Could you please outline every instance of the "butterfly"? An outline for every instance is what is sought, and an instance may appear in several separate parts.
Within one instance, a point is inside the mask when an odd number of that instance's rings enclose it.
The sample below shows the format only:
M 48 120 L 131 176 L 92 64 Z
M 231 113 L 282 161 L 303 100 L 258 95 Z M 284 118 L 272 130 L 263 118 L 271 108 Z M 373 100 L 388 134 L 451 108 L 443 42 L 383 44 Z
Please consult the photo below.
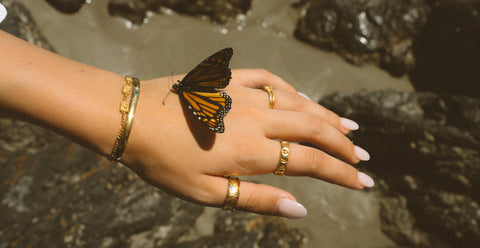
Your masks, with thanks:
M 176 93 L 180 96 L 181 100 L 185 102 L 187 107 L 196 118 L 207 126 L 211 130 L 217 133 L 223 133 L 225 129 L 223 120 L 225 116 L 231 108 L 232 100 L 230 96 L 220 90 L 225 88 L 228 85 L 231 78 L 231 70 L 229 67 L 229 62 L 233 54 L 233 48 L 226 48 L 217 52 L 206 59 L 189 72 L 182 80 L 172 86 L 172 91 Z

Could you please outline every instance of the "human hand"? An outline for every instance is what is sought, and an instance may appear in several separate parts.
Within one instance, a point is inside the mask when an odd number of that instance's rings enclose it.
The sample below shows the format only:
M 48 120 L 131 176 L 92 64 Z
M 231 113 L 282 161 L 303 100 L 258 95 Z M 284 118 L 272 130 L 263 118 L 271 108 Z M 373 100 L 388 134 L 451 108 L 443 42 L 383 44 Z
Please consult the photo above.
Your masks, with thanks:
M 369 158 L 368 153 L 357 147 L 344 135 L 356 128 L 355 123 L 341 118 L 317 104 L 298 95 L 294 89 L 278 77 L 264 70 L 254 69 L 233 70 L 230 84 L 225 90 L 233 100 L 232 108 L 224 120 L 225 132 L 221 134 L 213 133 L 183 108 L 178 95 L 170 94 L 163 105 L 162 101 L 172 86 L 171 80 L 180 80 L 183 76 L 167 77 L 142 82 L 134 123 L 122 162 L 151 184 L 186 200 L 204 205 L 218 207 L 223 205 L 228 180 L 223 175 L 250 175 L 269 174 L 276 170 L 280 156 L 279 139 L 291 142 L 286 176 L 308 176 L 354 189 L 361 189 L 366 186 L 373 186 L 373 180 L 350 165 Z M 117 74 L 70 60 L 47 51 L 0 31 L 1 49 L 0 71 L 2 75 L 0 82 L 0 115 L 6 115 L 36 123 L 59 133 L 103 155 L 108 155 L 113 147 L 121 118 L 118 110 L 123 78 Z M 307 211 L 286 191 L 266 185 L 242 182 L 240 186 L 239 210 L 297 218 L 305 216 Z M 268 94 L 259 88 L 265 85 L 274 86 L 275 109 L 270 109 Z M 308 142 L 317 148 L 302 145 L 292 142 Z
M 356 129 L 355 123 L 339 117 L 332 112 L 298 94 L 294 88 L 275 75 L 260 69 L 232 70 L 232 78 L 229 85 L 225 90 L 233 100 L 232 108 L 225 118 L 225 132 L 221 134 L 214 133 L 192 117 L 191 113 L 183 108 L 178 95 L 170 94 L 162 105 L 162 100 L 170 90 L 172 80 L 182 79 L 182 76 L 166 77 L 142 82 L 141 95 L 137 107 L 134 124 L 122 161 L 126 165 L 146 181 L 155 186 L 185 200 L 207 206 L 220 207 L 224 201 L 228 180 L 223 175 L 251 175 L 270 174 L 275 170 L 279 162 L 280 145 L 278 140 L 290 141 L 290 152 L 286 176 L 308 176 L 357 190 L 373 184 L 373 180 L 350 165 L 369 158 L 368 153 L 353 144 L 345 135 L 351 130 Z M 294 196 L 283 190 L 267 185 L 245 182 L 241 182 L 238 210 L 296 218 L 300 218 L 306 215 L 306 209 L 295 201 Z M 269 109 L 268 94 L 260 88 L 265 85 L 273 85 L 275 97 L 275 109 Z M 294 142 L 305 142 L 311 144 L 318 148 L 306 146 Z

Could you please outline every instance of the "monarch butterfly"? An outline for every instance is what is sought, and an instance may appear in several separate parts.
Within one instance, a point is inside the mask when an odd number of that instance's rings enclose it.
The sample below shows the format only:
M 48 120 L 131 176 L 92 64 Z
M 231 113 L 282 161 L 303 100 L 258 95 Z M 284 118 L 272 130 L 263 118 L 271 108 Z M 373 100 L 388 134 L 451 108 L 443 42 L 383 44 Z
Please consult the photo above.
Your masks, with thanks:
M 226 48 L 217 52 L 206 59 L 189 72 L 182 80 L 172 86 L 172 91 L 178 94 L 182 100 L 187 104 L 187 107 L 195 117 L 203 123 L 211 130 L 218 133 L 223 133 L 225 128 L 223 120 L 225 116 L 231 108 L 232 101 L 230 96 L 225 93 L 220 91 L 228 85 L 231 78 L 231 71 L 229 67 L 229 62 L 233 54 L 233 48 Z

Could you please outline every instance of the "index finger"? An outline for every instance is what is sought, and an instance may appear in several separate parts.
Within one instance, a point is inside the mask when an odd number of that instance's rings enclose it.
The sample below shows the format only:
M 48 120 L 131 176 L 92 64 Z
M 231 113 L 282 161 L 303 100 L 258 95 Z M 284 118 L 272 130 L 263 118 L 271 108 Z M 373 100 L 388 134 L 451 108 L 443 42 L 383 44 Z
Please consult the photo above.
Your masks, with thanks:
M 243 86 L 251 88 L 261 89 L 263 86 L 267 85 L 272 86 L 277 89 L 290 92 L 297 93 L 297 92 L 293 86 L 286 82 L 278 76 L 264 69 L 237 69 L 232 71 L 232 78 L 231 82 Z

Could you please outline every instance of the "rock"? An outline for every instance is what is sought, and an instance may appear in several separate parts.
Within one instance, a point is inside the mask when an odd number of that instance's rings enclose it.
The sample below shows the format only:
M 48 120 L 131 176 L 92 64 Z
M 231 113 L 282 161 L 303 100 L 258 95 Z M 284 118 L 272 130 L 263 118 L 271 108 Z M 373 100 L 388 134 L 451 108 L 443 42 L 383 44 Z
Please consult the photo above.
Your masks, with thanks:
M 409 93 L 387 90 L 381 91 L 340 92 L 322 99 L 321 104 L 337 113 L 360 123 L 360 130 L 352 133 L 352 139 L 372 154 L 372 159 L 365 166 L 361 166 L 361 170 L 367 170 L 375 176 L 377 183 L 376 191 L 380 196 L 381 207 L 382 229 L 391 239 L 401 245 L 411 247 L 476 247 L 480 245 L 480 132 L 480 99 L 460 95 L 444 96 L 431 93 Z
M 0 146 L 0 165 L 2 169 L 0 176 L 0 198 L 2 213 L 0 225 L 10 227 L 0 231 L 0 247 L 193 247 L 205 247 L 209 245 L 237 244 L 244 248 L 243 244 L 257 244 L 261 247 L 299 247 L 303 244 L 303 234 L 296 229 L 290 228 L 279 218 L 240 213 L 234 215 L 220 214 L 206 221 L 217 222 L 214 235 L 185 240 L 195 229 L 195 224 L 204 211 L 204 207 L 189 203 L 162 192 L 141 180 L 130 170 L 119 164 L 112 164 L 102 157 L 50 132 L 31 133 L 28 124 L 22 124 L 18 126 L 12 125 L 2 129 L 2 133 L 13 131 L 20 134 L 13 140 L 0 140 L 2 144 L 9 144 Z M 31 139 L 51 141 L 40 146 L 32 144 Z M 21 134 L 25 134 L 24 142 L 19 142 Z M 265 246 L 261 244 L 278 244 L 279 245 Z M 16 149 L 2 149 L 5 147 L 15 147 Z M 21 123 L 13 120 L 14 125 Z M 246 236 L 253 238 L 245 240 Z M 34 153 L 31 147 L 36 148 Z
M 0 118 L 0 149 L 4 151 L 13 152 L 24 150 L 30 153 L 35 153 L 42 149 L 47 144 L 56 141 L 59 136 L 51 135 L 52 133 L 40 127 L 28 124 L 24 122 L 7 118 Z M 8 9 L 8 14 L 5 20 L 0 25 L 0 29 L 15 36 L 48 50 L 54 51 L 53 47 L 50 44 L 43 36 L 28 10 L 21 3 L 11 0 L 6 0 L 1 3 Z
M 47 40 L 43 37 L 31 15 L 29 11 L 25 8 L 23 4 L 13 0 L 5 0 L 1 2 L 7 9 L 8 14 L 6 18 L 0 25 L 0 29 L 6 32 L 23 39 L 29 42 L 48 50 L 53 51 L 54 50 Z
M 37 153 L 50 143 L 55 142 L 60 139 L 60 137 L 47 130 L 40 127 L 29 124 L 22 121 L 6 118 L 0 118 L 0 150 L 8 152 L 28 151 L 28 153 L 35 154 Z
M 424 30 L 417 38 L 413 48 L 416 59 L 416 65 L 414 69 L 410 74 L 410 78 L 414 86 L 417 90 L 437 92 L 442 94 L 447 93 L 462 94 L 476 97 L 480 97 L 480 83 L 478 79 L 478 74 L 480 70 L 480 51 L 479 47 L 480 41 L 480 1 L 476 0 L 462 1 L 458 0 L 454 1 L 450 0 L 436 0 L 432 7 L 432 11 Z
M 244 14 L 251 8 L 251 0 L 230 0 L 226 1 L 218 0 L 213 1 L 195 0 L 110 0 L 108 5 L 109 13 L 114 16 L 118 15 L 128 19 L 135 24 L 139 24 L 143 23 L 147 11 L 151 11 L 159 13 L 161 7 L 169 8 L 181 14 L 196 16 L 207 16 L 213 21 L 222 24 L 240 14 Z
M 136 234 L 149 230 L 161 230 L 166 240 L 179 238 L 189 230 L 187 223 L 192 223 L 203 211 L 202 207 L 187 203 L 157 190 L 140 180 L 131 171 L 120 165 L 111 165 L 106 160 L 64 139 L 48 146 L 40 152 L 34 155 L 18 152 L 3 153 L 2 172 L 0 178 L 2 185 L 0 190 L 3 217 L 0 224 L 11 227 L 1 233 L 2 247 L 8 247 L 15 244 L 21 247 L 76 247 L 80 246 L 93 247 L 125 247 Z M 154 242 L 156 238 L 150 238 L 150 242 Z
M 44 140 L 56 140 L 43 146 L 35 154 L 24 148 L 20 148 L 15 151 L 0 149 L 0 165 L 2 169 L 0 176 L 0 198 L 2 213 L 0 225 L 10 227 L 0 231 L 0 247 L 175 247 L 255 247 L 302 247 L 304 235 L 296 229 L 288 227 L 279 217 L 266 217 L 244 213 L 229 214 L 225 213 L 218 214 L 213 218 L 206 220 L 215 224 L 214 234 L 198 237 L 190 235 L 196 231 L 196 223 L 206 208 L 179 199 L 158 190 L 141 180 L 130 170 L 119 164 L 112 164 L 105 159 L 63 138 L 42 137 L 55 135 L 47 132 L 34 137 Z M 27 141 L 32 137 L 24 137 Z
M 227 247 L 232 248 L 255 247 L 277 247 L 282 248 L 295 247 L 299 247 L 303 246 L 305 235 L 295 229 L 290 228 L 280 219 L 276 217 L 266 216 L 260 216 L 252 214 L 242 213 L 237 213 L 233 214 L 218 214 L 215 223 L 213 235 L 206 236 L 196 240 L 173 244 L 170 246 L 166 245 L 165 247 L 189 248 L 192 247 Z
M 320 48 L 334 51 L 347 60 L 358 65 L 370 62 L 374 63 L 387 70 L 392 74 L 398 76 L 405 74 L 414 67 L 415 61 L 412 46 L 416 37 L 421 31 L 425 25 L 430 8 L 425 0 L 393 1 L 367 0 L 312 0 L 306 6 L 305 14 L 299 19 L 295 32 L 297 38 Z
M 79 11 L 79 9 L 87 2 L 84 0 L 46 0 L 49 4 L 59 11 L 60 11 L 67 14 L 73 14 Z

